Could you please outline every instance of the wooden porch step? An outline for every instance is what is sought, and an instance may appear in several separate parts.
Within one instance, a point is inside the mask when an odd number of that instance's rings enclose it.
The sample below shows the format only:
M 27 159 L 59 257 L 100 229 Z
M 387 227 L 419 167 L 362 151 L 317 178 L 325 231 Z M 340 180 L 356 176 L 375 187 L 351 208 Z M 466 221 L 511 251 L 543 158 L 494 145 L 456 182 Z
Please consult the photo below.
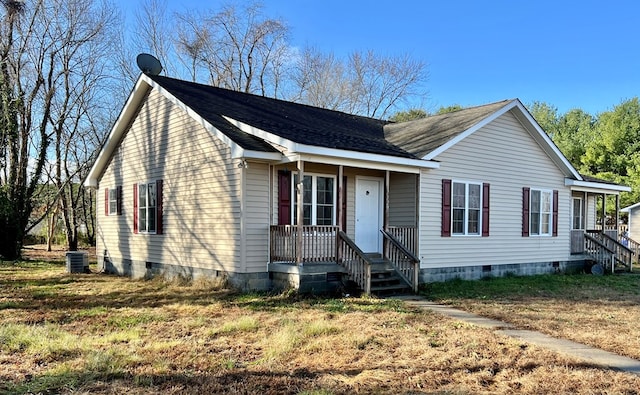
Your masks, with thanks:
M 371 292 L 376 295 L 381 296 L 397 295 L 398 294 L 410 293 L 411 289 L 397 273 L 395 269 L 391 266 L 389 262 L 377 262 L 372 266 L 371 279 Z

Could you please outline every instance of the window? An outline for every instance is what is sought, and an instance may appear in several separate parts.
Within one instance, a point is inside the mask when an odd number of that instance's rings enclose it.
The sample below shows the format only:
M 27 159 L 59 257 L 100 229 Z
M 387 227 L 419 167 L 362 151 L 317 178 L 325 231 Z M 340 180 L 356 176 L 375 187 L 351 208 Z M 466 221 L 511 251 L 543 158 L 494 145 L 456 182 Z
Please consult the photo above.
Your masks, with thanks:
M 525 187 L 523 190 L 523 225 L 522 236 L 527 237 L 532 235 L 539 236 L 557 236 L 558 222 L 558 190 L 533 189 Z
M 158 180 L 153 182 L 134 184 L 134 233 L 139 233 L 162 234 L 162 180 Z
M 313 175 L 306 174 L 303 178 L 302 186 L 303 190 L 303 225 L 335 225 L 336 188 L 335 177 L 331 176 Z M 294 174 L 291 193 L 293 197 L 293 202 L 291 214 L 292 222 L 295 226 L 297 222 L 297 213 L 298 197 L 296 189 L 296 185 L 298 182 L 298 176 Z
M 572 202 L 573 204 L 572 209 L 572 229 L 579 230 L 583 229 L 583 210 L 582 199 L 573 197 Z
M 121 205 L 122 187 L 118 186 L 114 188 L 109 188 L 105 189 L 105 215 L 108 216 L 117 215 L 121 215 Z
M 448 237 L 455 235 L 481 235 L 484 237 L 489 237 L 489 208 L 490 196 L 489 198 L 490 187 L 488 183 L 461 182 L 442 179 L 442 224 L 441 237 Z
M 551 235 L 551 217 L 552 213 L 551 208 L 551 199 L 552 193 L 551 191 L 531 190 L 530 207 L 530 235 Z
M 156 187 L 155 183 L 150 183 L 146 184 L 138 184 L 138 199 L 139 203 L 138 206 L 139 232 L 155 233 L 156 229 Z
M 452 234 L 457 235 L 479 235 L 480 231 L 479 227 L 481 213 L 481 184 L 453 182 L 452 199 Z

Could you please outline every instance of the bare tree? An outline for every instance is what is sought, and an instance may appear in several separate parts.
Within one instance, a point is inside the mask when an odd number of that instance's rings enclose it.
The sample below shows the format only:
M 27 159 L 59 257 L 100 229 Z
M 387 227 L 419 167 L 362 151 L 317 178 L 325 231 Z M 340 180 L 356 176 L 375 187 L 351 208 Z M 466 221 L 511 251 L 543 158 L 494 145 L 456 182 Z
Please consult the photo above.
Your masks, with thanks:
M 382 118 L 388 116 L 402 101 L 412 98 L 424 96 L 423 85 L 427 78 L 426 67 L 422 62 L 413 60 L 408 56 L 385 57 L 377 55 L 372 51 L 352 53 L 346 61 L 337 60 L 332 54 L 324 54 L 308 48 L 300 55 L 293 82 L 296 87 L 296 99 L 308 104 L 373 117 Z
M 0 88 L 2 99 L 2 151 L 0 183 L 1 206 L 0 217 L 0 254 L 11 260 L 20 256 L 21 245 L 40 191 L 44 190 L 46 163 L 55 163 L 54 180 L 63 211 L 73 210 L 74 200 L 68 200 L 64 189 L 78 187 L 79 181 L 76 176 L 89 158 L 89 154 L 81 160 L 67 162 L 71 156 L 70 151 L 77 148 L 72 142 L 79 141 L 77 133 L 93 123 L 93 116 L 104 109 L 109 99 L 100 89 L 109 73 L 108 62 L 112 42 L 110 34 L 114 32 L 114 24 L 117 19 L 109 4 L 83 0 L 32 0 L 18 1 L 2 0 L 5 12 L 0 29 Z M 84 152 L 93 151 L 90 147 L 84 146 Z M 70 228 L 77 226 L 70 220 Z
M 265 95 L 277 96 L 282 76 L 281 69 L 288 50 L 287 44 L 288 28 L 284 22 L 278 19 L 265 18 L 262 13 L 262 6 L 258 4 L 252 4 L 240 9 L 235 5 L 224 6 L 219 12 L 212 14 L 196 14 L 192 12 L 178 15 L 179 32 L 178 52 L 190 59 L 192 78 L 202 71 L 206 72 L 210 84 L 234 90 Z
M 288 99 L 331 110 L 348 111 L 351 99 L 352 86 L 347 73 L 345 64 L 336 58 L 332 53 L 326 54 L 312 48 L 307 48 L 300 53 L 292 77 L 292 81 L 296 93 Z

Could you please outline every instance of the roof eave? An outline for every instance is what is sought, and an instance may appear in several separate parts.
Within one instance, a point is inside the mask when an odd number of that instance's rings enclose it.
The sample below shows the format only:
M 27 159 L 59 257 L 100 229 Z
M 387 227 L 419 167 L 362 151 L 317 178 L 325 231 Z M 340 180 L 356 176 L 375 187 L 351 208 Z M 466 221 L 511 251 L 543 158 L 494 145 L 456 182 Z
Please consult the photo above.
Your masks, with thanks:
M 603 193 L 608 192 L 616 194 L 622 192 L 631 192 L 631 187 L 623 185 L 611 184 L 594 182 L 590 181 L 579 180 L 567 178 L 565 181 L 565 185 L 577 190 L 586 190 L 596 192 L 601 192 Z
M 363 162 L 368 162 L 385 163 L 392 165 L 406 166 L 420 168 L 438 168 L 440 163 L 433 161 L 414 158 L 369 153 L 357 151 L 322 147 L 298 143 L 277 135 L 237 120 L 225 115 L 222 115 L 227 121 L 244 132 L 255 136 L 275 145 L 285 147 L 289 156 L 302 155 L 302 156 L 309 155 L 319 157 L 330 157 L 347 160 L 348 159 Z
M 98 179 L 107 165 L 112 155 L 136 113 L 140 105 L 151 88 L 150 80 L 142 74 L 136 83 L 123 108 L 109 134 L 86 178 L 84 185 L 88 187 L 98 187 Z

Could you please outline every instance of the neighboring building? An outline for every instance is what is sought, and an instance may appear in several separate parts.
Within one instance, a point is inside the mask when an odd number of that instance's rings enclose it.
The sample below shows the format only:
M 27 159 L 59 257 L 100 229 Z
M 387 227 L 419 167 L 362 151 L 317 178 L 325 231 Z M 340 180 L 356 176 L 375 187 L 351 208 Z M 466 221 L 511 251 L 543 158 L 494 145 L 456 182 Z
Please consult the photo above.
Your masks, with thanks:
M 375 267 L 393 262 L 398 276 L 415 288 L 418 283 L 489 275 L 542 273 L 581 267 L 585 263 L 583 233 L 596 225 L 596 197 L 617 194 L 630 188 L 584 178 L 572 166 L 517 99 L 467 109 L 404 123 L 392 123 L 163 77 L 142 74 L 89 174 L 86 185 L 98 188 L 97 253 L 106 270 L 138 277 L 159 273 L 190 276 L 223 276 L 242 289 L 266 289 L 292 286 L 304 291 L 321 291 L 337 287 L 348 276 L 368 292 L 386 276 Z

